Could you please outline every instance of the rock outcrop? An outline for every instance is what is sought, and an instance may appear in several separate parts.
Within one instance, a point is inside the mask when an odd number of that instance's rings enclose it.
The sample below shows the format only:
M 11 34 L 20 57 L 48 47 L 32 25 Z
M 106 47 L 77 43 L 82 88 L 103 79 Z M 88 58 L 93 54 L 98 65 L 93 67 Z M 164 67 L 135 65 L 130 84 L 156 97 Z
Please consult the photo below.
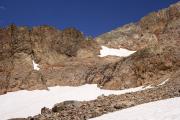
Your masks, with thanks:
M 45 89 L 49 86 L 61 84 L 59 85 L 74 85 L 79 84 L 77 85 L 83 84 L 80 82 L 81 78 L 84 84 L 84 66 L 86 69 L 86 65 L 82 64 L 83 60 L 76 61 L 76 59 L 83 59 L 94 56 L 97 56 L 99 50 L 97 43 L 94 41 L 86 41 L 82 33 L 74 28 L 69 28 L 61 31 L 52 27 L 46 26 L 42 26 L 30 28 L 24 27 L 18 27 L 14 25 L 10 25 L 9 27 L 0 30 L 0 40 L 1 44 L 0 49 L 0 95 L 9 91 L 13 91 L 23 89 Z M 33 61 L 40 65 L 40 70 L 33 70 Z

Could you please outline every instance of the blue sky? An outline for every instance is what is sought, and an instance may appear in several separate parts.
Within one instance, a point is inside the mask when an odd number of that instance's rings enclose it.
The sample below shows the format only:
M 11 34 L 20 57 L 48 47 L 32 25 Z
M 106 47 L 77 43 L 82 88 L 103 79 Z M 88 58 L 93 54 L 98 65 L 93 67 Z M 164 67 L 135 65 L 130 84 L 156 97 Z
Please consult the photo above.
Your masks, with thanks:
M 60 29 L 63 29 L 67 27 L 75 27 L 83 32 L 88 35 L 96 36 L 128 23 L 138 21 L 142 17 L 146 15 L 151 12 L 156 11 L 160 9 L 168 7 L 169 5 L 177 2 L 179 0 L 0 0 L 0 26 L 3 27 L 13 23 L 17 24 L 19 26 L 25 26 L 50 25 Z

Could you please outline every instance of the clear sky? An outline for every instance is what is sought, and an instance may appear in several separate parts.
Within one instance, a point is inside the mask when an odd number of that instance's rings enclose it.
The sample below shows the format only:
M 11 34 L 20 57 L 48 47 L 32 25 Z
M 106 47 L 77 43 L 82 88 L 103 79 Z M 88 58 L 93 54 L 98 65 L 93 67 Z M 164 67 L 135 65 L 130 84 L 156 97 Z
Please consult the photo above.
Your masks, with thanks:
M 49 25 L 53 26 L 60 29 L 63 29 L 67 27 L 75 27 L 83 32 L 88 35 L 96 36 L 128 23 L 138 21 L 142 17 L 153 11 L 156 11 L 160 9 L 168 7 L 171 4 L 175 3 L 180 0 L 0 0 L 0 26 L 3 27 L 13 23 L 17 24 L 19 26 L 26 25 L 26 26 Z

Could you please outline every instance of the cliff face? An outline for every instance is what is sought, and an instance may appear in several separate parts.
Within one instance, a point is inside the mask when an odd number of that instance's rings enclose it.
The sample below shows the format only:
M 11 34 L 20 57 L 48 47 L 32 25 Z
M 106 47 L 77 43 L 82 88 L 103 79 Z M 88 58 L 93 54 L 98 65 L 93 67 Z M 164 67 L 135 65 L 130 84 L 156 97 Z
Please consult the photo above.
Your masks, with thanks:
M 176 3 L 168 8 L 161 10 L 157 12 L 154 12 L 144 17 L 138 22 L 134 24 L 129 24 L 102 35 L 96 38 L 97 42 L 106 46 L 117 48 L 121 47 L 130 49 L 138 51 L 134 54 L 117 63 L 115 68 L 116 68 L 111 76 L 111 79 L 103 83 L 103 87 L 110 89 L 117 89 L 129 87 L 132 87 L 149 84 L 153 85 L 163 80 L 170 78 L 172 73 L 180 68 L 180 27 L 180 2 Z
M 96 83 L 103 88 L 112 89 L 120 89 L 150 84 L 155 85 L 166 79 L 172 78 L 170 76 L 180 68 L 180 24 L 180 2 L 179 2 L 167 8 L 150 14 L 144 17 L 138 22 L 129 24 L 102 35 L 93 40 L 87 40 L 82 34 L 82 33 L 74 28 L 69 28 L 64 30 L 60 30 L 47 26 L 42 26 L 30 28 L 26 27 L 19 27 L 12 25 L 6 28 L 0 30 L 0 94 L 6 93 L 7 91 L 11 91 L 23 89 L 43 89 L 48 87 L 46 86 L 63 85 L 79 85 L 87 83 Z M 115 48 L 126 48 L 132 50 L 136 50 L 137 52 L 130 56 L 125 58 L 113 57 L 106 57 L 102 58 L 98 57 L 101 44 L 103 45 Z M 33 69 L 33 61 L 39 65 L 40 69 L 39 71 Z
M 48 26 L 43 26 L 30 28 L 24 27 L 18 27 L 14 25 L 10 26 L 0 30 L 0 73 L 0 93 L 22 89 L 39 89 L 46 88 L 47 85 L 46 82 L 50 84 L 59 84 L 55 82 L 61 79 L 65 80 L 67 79 L 71 80 L 75 79 L 69 74 L 75 74 L 75 71 L 69 73 L 71 69 L 75 67 L 73 60 L 70 60 L 76 58 L 83 59 L 89 57 L 96 56 L 98 49 L 96 41 L 87 41 L 83 35 L 77 29 L 73 28 L 66 29 L 62 31 L 56 29 Z M 33 70 L 33 62 L 34 61 L 40 65 L 40 70 Z M 77 65 L 77 69 L 81 69 L 81 66 Z M 68 77 L 64 79 L 61 74 Z M 80 52 L 84 50 L 84 53 Z M 58 69 L 53 69 L 56 67 Z M 79 70 L 80 73 L 83 72 Z M 52 83 L 48 81 L 52 81 Z

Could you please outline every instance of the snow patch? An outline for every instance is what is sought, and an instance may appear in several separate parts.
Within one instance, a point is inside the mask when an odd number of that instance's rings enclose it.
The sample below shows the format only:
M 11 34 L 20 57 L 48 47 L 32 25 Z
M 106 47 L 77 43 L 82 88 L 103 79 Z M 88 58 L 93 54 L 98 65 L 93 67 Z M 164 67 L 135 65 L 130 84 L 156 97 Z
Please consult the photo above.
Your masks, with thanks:
M 100 51 L 100 55 L 98 56 L 102 57 L 109 56 L 107 55 L 113 56 L 126 57 L 136 52 L 137 51 L 132 51 L 122 48 L 119 49 L 109 48 L 105 46 L 101 46 L 102 48 Z
M 118 112 L 115 112 L 103 115 L 102 116 L 91 119 L 89 120 L 180 120 L 180 97 L 175 97 L 177 98 L 174 98 L 152 102 L 144 104 L 129 108 L 117 111 Z
M 155 88 L 151 85 L 149 85 L 144 88 L 146 89 Z
M 169 79 L 166 79 L 166 80 L 159 84 L 158 86 L 164 85 L 165 83 L 169 81 Z
M 95 99 L 102 94 L 107 96 L 108 95 L 113 94 L 118 95 L 127 93 L 131 92 L 135 92 L 147 89 L 142 86 L 141 87 L 133 88 L 122 90 L 103 90 L 99 88 L 98 88 L 96 84 L 88 84 L 77 87 L 63 86 L 48 87 L 49 90 L 35 90 L 31 91 L 23 90 L 14 92 L 10 92 L 6 94 L 2 95 L 0 95 L 0 119 L 3 120 L 13 118 L 27 117 L 39 114 L 41 110 L 44 106 L 50 108 L 52 108 L 54 104 L 68 100 L 79 100 L 77 101 L 91 100 Z
M 39 65 L 38 63 L 37 65 L 33 59 L 32 63 L 33 61 L 33 69 L 39 71 L 41 69 L 38 67 Z

